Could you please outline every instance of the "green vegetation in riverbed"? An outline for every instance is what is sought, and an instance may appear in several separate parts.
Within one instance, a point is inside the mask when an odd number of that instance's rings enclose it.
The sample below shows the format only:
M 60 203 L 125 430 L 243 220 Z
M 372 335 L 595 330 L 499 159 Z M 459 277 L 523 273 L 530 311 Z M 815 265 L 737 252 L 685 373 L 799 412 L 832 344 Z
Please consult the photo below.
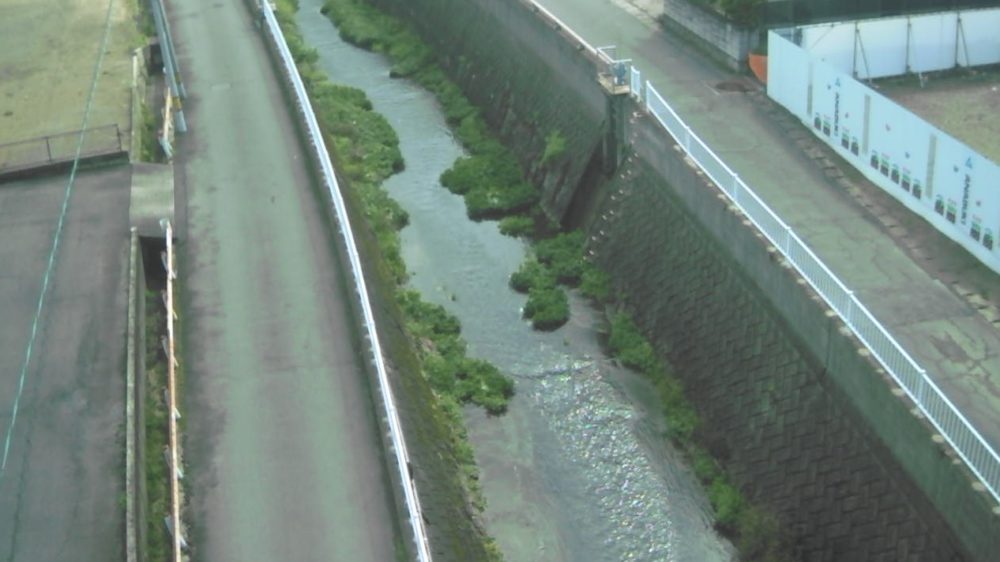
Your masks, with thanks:
M 309 93 L 322 128 L 332 142 L 329 146 L 340 171 L 349 180 L 345 183 L 361 195 L 365 216 L 372 225 L 398 284 L 406 281 L 405 269 L 399 250 L 399 230 L 408 223 L 408 214 L 381 187 L 381 181 L 404 168 L 395 132 L 383 116 L 375 112 L 363 91 L 330 83 L 315 66 L 316 52 L 304 44 L 294 27 L 294 18 L 279 11 L 279 17 L 293 53 L 306 80 Z M 513 392 L 513 383 L 493 366 L 465 357 L 465 342 L 460 338 L 458 321 L 439 306 L 423 302 L 417 293 L 400 289 L 397 298 L 405 315 L 410 334 L 420 346 L 419 351 L 435 391 L 450 395 L 459 402 L 470 402 L 481 406 L 491 413 L 503 413 Z
M 338 170 L 349 186 L 358 196 L 364 216 L 371 225 L 378 239 L 384 262 L 382 265 L 399 285 L 407 280 L 407 272 L 401 255 L 398 231 L 408 223 L 408 214 L 381 187 L 381 182 L 404 167 L 404 162 L 398 146 L 399 142 L 395 132 L 383 116 L 373 111 L 371 104 L 364 92 L 355 88 L 332 84 L 316 65 L 318 55 L 315 50 L 307 46 L 297 29 L 294 17 L 297 6 L 296 0 L 279 0 L 276 16 L 285 34 L 286 41 L 302 76 L 321 127 L 326 135 L 328 148 L 337 162 Z
M 514 215 L 502 218 L 499 223 L 499 228 L 502 234 L 514 237 L 529 236 L 535 231 L 535 221 L 532 217 L 523 215 Z
M 481 406 L 492 414 L 503 414 L 514 391 L 513 382 L 490 363 L 467 357 L 465 341 L 461 338 L 459 321 L 440 306 L 423 301 L 418 293 L 411 291 L 400 291 L 397 298 L 407 318 L 407 329 L 418 344 L 418 354 L 423 364 L 425 373 L 433 389 L 440 395 L 444 395 L 459 403 L 468 402 Z
M 515 290 L 528 293 L 529 297 L 523 311 L 525 318 L 531 319 L 534 327 L 541 330 L 553 330 L 564 324 L 569 318 L 569 306 L 564 287 L 580 287 L 584 295 L 597 300 L 607 299 L 610 294 L 610 282 L 607 276 L 584 258 L 584 234 L 579 231 L 571 231 L 536 241 L 533 247 L 533 253 L 510 278 L 510 285 Z
M 345 40 L 361 47 L 385 54 L 393 64 L 392 75 L 402 77 L 408 77 L 435 94 L 456 137 L 470 154 L 460 159 L 441 176 L 441 183 L 450 190 L 464 196 L 469 217 L 475 219 L 496 219 L 530 212 L 539 200 L 538 191 L 523 178 L 521 167 L 513 153 L 493 137 L 479 113 L 458 88 L 435 63 L 432 51 L 410 28 L 397 19 L 382 13 L 360 0 L 328 0 L 323 10 L 337 26 Z M 560 136 L 556 133 L 551 136 L 553 152 L 558 152 Z
M 710 454 L 696 443 L 696 434 L 701 421 L 685 396 L 683 385 L 669 373 L 662 361 L 657 356 L 652 346 L 627 314 L 619 313 L 612 319 L 608 344 L 611 354 L 625 366 L 641 373 L 654 383 L 665 411 L 668 437 L 685 452 L 697 477 L 705 487 L 715 515 L 715 527 L 734 540 L 744 561 L 782 562 L 791 559 L 783 540 L 780 525 L 774 516 L 750 504 Z

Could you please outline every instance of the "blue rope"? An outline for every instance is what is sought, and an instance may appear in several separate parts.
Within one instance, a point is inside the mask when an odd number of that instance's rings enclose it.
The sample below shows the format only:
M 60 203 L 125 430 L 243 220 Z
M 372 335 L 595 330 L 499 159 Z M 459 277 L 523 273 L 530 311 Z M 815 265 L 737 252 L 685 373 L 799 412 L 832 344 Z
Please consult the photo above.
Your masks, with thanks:
M 112 10 L 115 0 L 109 0 L 102 40 L 84 110 L 83 119 L 70 174 L 64 193 L 61 210 L 51 248 L 32 324 L 30 336 L 26 348 L 24 360 L 20 370 L 19 382 L 11 413 L 11 420 L 6 432 L 2 461 L 0 461 L 0 481 L 5 472 L 13 430 L 16 422 L 19 405 L 38 330 L 39 322 L 56 257 L 78 168 L 91 110 L 110 33 Z

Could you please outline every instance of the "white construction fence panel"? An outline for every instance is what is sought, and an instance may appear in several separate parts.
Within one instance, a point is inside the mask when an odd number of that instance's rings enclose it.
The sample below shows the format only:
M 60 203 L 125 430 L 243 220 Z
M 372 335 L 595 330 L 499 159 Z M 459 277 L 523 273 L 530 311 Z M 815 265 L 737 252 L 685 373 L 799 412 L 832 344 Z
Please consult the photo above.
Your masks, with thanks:
M 961 17 L 963 34 L 962 38 L 963 42 L 959 51 L 959 63 L 965 66 L 975 66 L 991 64 L 1000 62 L 1000 8 L 991 10 L 978 10 L 974 12 L 962 12 Z
M 812 131 L 873 182 L 969 251 L 989 267 L 1000 273 L 1000 247 L 996 244 L 1000 231 L 1000 166 L 911 112 L 852 78 L 849 74 L 815 58 L 777 33 L 771 32 L 769 43 L 769 68 L 768 95 L 800 118 Z
M 956 39 L 958 18 L 955 12 L 910 18 L 909 54 L 910 72 L 928 72 L 952 68 L 957 66 L 956 53 Z M 873 77 L 900 75 L 907 72 L 906 68 L 894 74 L 877 74 Z M 906 26 L 907 22 L 905 18 L 897 18 L 902 26 Z M 900 48 L 905 49 L 906 36 L 904 34 L 904 42 L 900 43 Z
M 830 23 L 798 27 L 790 31 L 797 44 L 807 51 L 815 60 L 821 60 L 841 71 L 863 80 L 900 75 L 911 72 L 929 72 L 950 69 L 959 66 L 974 66 L 1000 63 L 1000 8 L 944 12 L 930 14 Z
M 797 116 L 808 115 L 809 82 L 808 77 L 810 70 L 810 54 L 772 31 L 768 35 L 774 35 L 781 40 L 770 39 L 768 43 L 767 95 Z M 801 74 L 806 73 L 805 80 Z
M 855 64 L 855 54 L 854 50 L 856 29 L 853 23 L 847 24 L 834 23 L 796 28 L 796 33 L 801 33 L 801 40 L 798 44 L 810 55 L 815 59 L 824 61 L 845 72 L 851 72 Z M 770 83 L 770 73 L 768 79 Z
M 854 68 L 858 78 L 882 77 L 904 74 L 907 70 L 907 54 L 906 45 L 908 29 L 905 20 L 891 19 L 875 19 L 857 22 L 855 43 Z

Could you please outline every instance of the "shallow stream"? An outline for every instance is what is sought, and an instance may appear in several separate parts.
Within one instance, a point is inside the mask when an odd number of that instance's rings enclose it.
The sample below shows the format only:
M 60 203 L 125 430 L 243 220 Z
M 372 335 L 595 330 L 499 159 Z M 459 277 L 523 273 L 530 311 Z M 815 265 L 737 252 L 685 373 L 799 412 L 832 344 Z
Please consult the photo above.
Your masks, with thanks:
M 508 288 L 508 279 L 527 254 L 524 242 L 500 234 L 496 222 L 475 222 L 467 219 L 463 200 L 440 186 L 438 178 L 464 151 L 451 134 L 433 96 L 410 81 L 389 78 L 389 63 L 381 57 L 346 44 L 320 10 L 323 0 L 301 0 L 298 22 L 307 43 L 319 51 L 321 67 L 334 82 L 361 88 L 397 131 L 407 168 L 383 185 L 409 213 L 411 222 L 402 232 L 403 255 L 411 275 L 410 286 L 460 319 L 471 356 L 488 360 L 515 378 L 517 392 L 506 415 L 492 418 L 476 408 L 466 408 L 466 422 L 481 470 L 481 479 L 488 506 L 483 518 L 509 562 L 614 560 L 706 562 L 735 560 L 732 547 L 712 530 L 709 506 L 693 475 L 663 437 L 662 417 L 653 387 L 640 377 L 614 365 L 602 355 L 597 333 L 599 315 L 585 301 L 572 295 L 571 323 L 552 333 L 535 332 L 519 315 L 526 298 Z

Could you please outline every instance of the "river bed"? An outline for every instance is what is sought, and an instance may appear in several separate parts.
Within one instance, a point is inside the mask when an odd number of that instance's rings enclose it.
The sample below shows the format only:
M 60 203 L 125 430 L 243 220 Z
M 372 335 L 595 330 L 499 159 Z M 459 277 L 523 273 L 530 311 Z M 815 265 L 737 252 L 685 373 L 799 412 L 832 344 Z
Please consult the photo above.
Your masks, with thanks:
M 599 314 L 581 298 L 571 294 L 572 318 L 567 325 L 552 333 L 535 332 L 519 315 L 526 298 L 508 288 L 508 279 L 529 251 L 524 242 L 500 234 L 496 222 L 468 220 L 463 200 L 440 186 L 438 176 L 465 153 L 452 135 L 433 96 L 410 81 L 389 78 L 389 63 L 382 57 L 343 43 L 330 21 L 319 12 L 322 0 L 300 0 L 298 23 L 307 43 L 319 51 L 319 64 L 332 81 L 362 89 L 397 132 L 406 168 L 383 185 L 410 215 L 410 224 L 401 232 L 403 256 L 411 274 L 410 285 L 429 301 L 442 305 L 461 321 L 470 356 L 489 360 L 515 379 L 517 393 L 504 417 L 488 416 L 479 408 L 466 408 L 466 426 L 481 469 L 481 481 L 488 505 L 483 519 L 509 562 L 614 560 L 704 562 L 735 560 L 734 548 L 712 529 L 709 504 L 691 472 L 665 440 L 660 408 L 653 387 L 639 376 L 618 367 L 603 355 L 598 337 Z

